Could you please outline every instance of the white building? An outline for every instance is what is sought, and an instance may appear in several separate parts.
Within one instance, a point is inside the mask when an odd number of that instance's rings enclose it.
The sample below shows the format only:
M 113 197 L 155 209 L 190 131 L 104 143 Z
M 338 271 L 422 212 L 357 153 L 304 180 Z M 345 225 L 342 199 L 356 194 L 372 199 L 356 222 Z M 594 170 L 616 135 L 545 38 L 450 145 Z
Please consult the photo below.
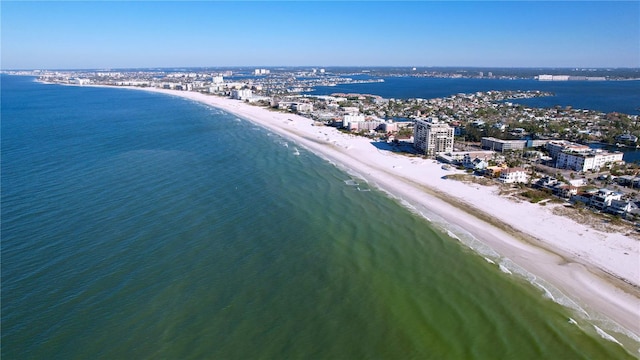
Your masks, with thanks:
M 570 151 L 563 151 L 558 154 L 556 162 L 556 167 L 578 171 L 598 170 L 612 163 L 621 162 L 623 158 L 623 152 L 592 151 L 588 153 L 577 153 Z
M 217 75 L 219 76 L 213 76 L 212 81 L 213 84 L 220 84 L 224 83 L 224 79 L 222 75 Z
M 546 143 L 546 148 L 552 158 L 552 159 L 556 160 L 559 154 L 564 151 L 570 151 L 573 153 L 588 153 L 593 150 L 587 146 L 579 144 L 564 140 L 553 140 Z
M 414 128 L 414 148 L 429 156 L 435 155 L 438 153 L 453 151 L 454 135 L 454 129 L 447 124 L 438 122 L 438 120 L 430 118 L 426 120 L 419 119 L 415 121 Z
M 385 124 L 385 122 L 383 121 L 370 120 L 368 121 L 364 120 L 366 121 L 349 122 L 347 128 L 351 131 L 362 131 L 360 130 L 374 131 L 376 130 Z
M 346 114 L 354 115 L 359 113 L 360 112 L 358 107 L 344 107 L 343 106 L 342 111 Z
M 631 201 L 616 200 L 612 200 L 608 207 L 604 210 L 609 213 L 616 215 L 623 216 L 631 212 L 637 211 L 638 207 Z
M 312 112 L 313 110 L 313 104 L 311 103 L 294 103 L 291 105 L 291 109 L 297 112 L 301 113 L 305 113 Z
M 348 115 L 344 115 L 343 118 L 343 127 L 348 128 L 350 128 L 350 123 L 355 123 L 364 122 L 365 120 L 365 116 L 363 115 L 356 115 L 350 114 Z
M 538 75 L 538 80 L 541 81 L 568 81 L 569 79 L 569 75 L 556 75 L 540 74 L 542 75 Z
M 608 189 L 601 189 L 591 197 L 589 205 L 601 210 L 605 209 L 606 207 L 610 206 L 613 200 L 621 200 L 622 194 Z
M 249 89 L 242 89 L 238 90 L 232 90 L 231 95 L 233 99 L 243 100 L 247 100 L 251 98 L 252 96 L 252 91 Z
M 78 78 L 74 78 L 72 79 L 71 79 L 70 83 L 80 85 L 87 85 L 91 83 L 91 80 L 89 79 Z
M 523 150 L 527 144 L 527 140 L 504 140 L 491 137 L 483 137 L 481 140 L 481 148 L 501 152 L 517 150 Z
M 525 169 L 521 168 L 510 168 L 502 171 L 498 180 L 503 183 L 523 183 L 528 181 L 528 176 Z

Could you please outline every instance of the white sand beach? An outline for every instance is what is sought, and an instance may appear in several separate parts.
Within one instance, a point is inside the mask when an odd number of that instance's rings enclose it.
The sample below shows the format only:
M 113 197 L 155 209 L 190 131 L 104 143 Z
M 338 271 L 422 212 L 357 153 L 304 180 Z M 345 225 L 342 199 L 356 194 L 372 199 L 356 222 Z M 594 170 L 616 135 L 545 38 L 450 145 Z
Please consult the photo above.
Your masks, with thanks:
M 497 194 L 497 187 L 465 183 L 442 178 L 457 171 L 443 169 L 434 160 L 401 155 L 375 147 L 368 139 L 339 132 L 334 128 L 314 125 L 312 120 L 296 115 L 271 111 L 234 100 L 192 92 L 155 89 L 144 90 L 183 97 L 219 108 L 260 125 L 293 141 L 305 148 L 362 177 L 375 186 L 419 209 L 423 208 L 462 233 L 466 232 L 499 254 L 498 260 L 506 273 L 512 263 L 566 295 L 592 317 L 602 314 L 634 334 L 640 334 L 640 241 L 620 233 L 607 233 L 578 223 L 566 217 L 553 214 L 552 207 L 510 200 Z

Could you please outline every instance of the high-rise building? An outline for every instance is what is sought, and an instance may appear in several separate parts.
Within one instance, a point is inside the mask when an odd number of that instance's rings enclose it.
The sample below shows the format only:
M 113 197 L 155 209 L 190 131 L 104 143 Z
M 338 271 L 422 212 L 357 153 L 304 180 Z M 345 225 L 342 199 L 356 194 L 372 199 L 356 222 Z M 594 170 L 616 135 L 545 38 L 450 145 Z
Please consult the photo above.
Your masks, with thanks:
M 421 152 L 429 156 L 432 156 L 444 152 L 453 152 L 454 133 L 454 129 L 445 123 L 438 122 L 438 120 L 430 118 L 425 120 L 419 119 L 415 121 L 414 128 L 414 147 Z

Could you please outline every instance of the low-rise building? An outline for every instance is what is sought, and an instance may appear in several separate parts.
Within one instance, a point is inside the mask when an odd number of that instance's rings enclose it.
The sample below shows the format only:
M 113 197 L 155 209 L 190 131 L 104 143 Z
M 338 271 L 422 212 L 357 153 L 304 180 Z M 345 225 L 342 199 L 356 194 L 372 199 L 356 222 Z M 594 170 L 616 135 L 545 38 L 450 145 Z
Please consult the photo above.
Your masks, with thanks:
M 384 121 L 378 120 L 363 120 L 365 121 L 349 122 L 347 128 L 351 131 L 363 131 L 361 130 L 372 131 L 377 130 L 382 127 L 385 123 Z
M 313 110 L 313 104 L 309 103 L 300 103 L 296 102 L 291 105 L 291 109 L 297 112 L 301 113 L 305 113 L 312 112 Z
M 502 164 L 503 165 L 495 166 L 489 166 L 483 170 L 483 174 L 486 176 L 493 178 L 500 176 L 501 172 L 509 168 L 506 165 Z
M 533 185 L 535 188 L 552 190 L 554 187 L 560 183 L 556 178 L 548 176 L 546 176 L 537 180 Z
M 566 150 L 559 153 L 557 157 L 556 164 L 557 168 L 569 169 L 577 171 L 599 170 L 609 164 L 622 161 L 623 157 L 623 152 L 612 152 L 593 150 L 588 153 L 581 152 L 577 153 L 569 150 Z
M 526 140 L 526 148 L 533 148 L 545 146 L 551 140 L 539 139 L 528 139 L 530 140 Z
M 351 129 L 350 125 L 348 124 L 352 123 L 356 123 L 365 121 L 365 116 L 363 115 L 348 114 L 343 116 L 343 127 L 346 128 Z M 357 129 L 357 125 L 354 125 L 355 129 Z
M 589 206 L 592 196 L 593 198 L 594 192 L 590 192 L 588 191 L 586 192 L 582 192 L 575 194 L 570 197 L 570 201 L 575 204 L 576 203 L 581 203 Z
M 578 187 L 570 185 L 564 184 L 559 183 L 552 187 L 552 191 L 554 195 L 564 198 L 571 198 L 571 196 L 576 195 L 578 191 Z
M 491 137 L 483 137 L 481 140 L 481 148 L 501 152 L 517 150 L 522 150 L 525 148 L 527 141 L 525 140 L 504 140 Z
M 463 161 L 463 165 L 465 168 L 474 170 L 479 171 L 483 170 L 489 166 L 488 162 L 482 159 L 478 158 L 474 158 L 473 160 L 464 158 L 466 159 Z
M 236 90 L 232 90 L 231 92 L 231 96 L 233 99 L 244 100 L 250 99 L 252 96 L 252 90 L 248 89 L 240 89 Z
M 610 204 L 606 207 L 606 212 L 623 217 L 630 213 L 639 210 L 636 204 L 630 201 L 618 200 L 612 200 Z
M 638 139 L 636 136 L 629 134 L 622 134 L 615 137 L 616 141 L 621 142 L 625 142 L 636 143 Z
M 553 160 L 557 160 L 559 154 L 564 151 L 569 151 L 576 154 L 583 153 L 589 153 L 592 149 L 587 146 L 571 142 L 564 140 L 554 140 L 546 143 L 546 148 L 550 155 Z
M 491 151 L 478 151 L 474 152 L 470 152 L 465 154 L 462 160 L 462 164 L 465 168 L 469 169 L 478 170 L 483 170 L 489 166 L 489 160 L 495 158 L 495 152 Z
M 601 189 L 596 193 L 592 195 L 589 205 L 596 208 L 596 209 L 603 210 L 609 206 L 610 206 L 613 200 L 621 200 L 622 194 L 608 189 Z
M 525 169 L 521 168 L 509 168 L 501 171 L 500 175 L 498 180 L 503 183 L 523 183 L 527 182 L 529 177 L 527 174 Z

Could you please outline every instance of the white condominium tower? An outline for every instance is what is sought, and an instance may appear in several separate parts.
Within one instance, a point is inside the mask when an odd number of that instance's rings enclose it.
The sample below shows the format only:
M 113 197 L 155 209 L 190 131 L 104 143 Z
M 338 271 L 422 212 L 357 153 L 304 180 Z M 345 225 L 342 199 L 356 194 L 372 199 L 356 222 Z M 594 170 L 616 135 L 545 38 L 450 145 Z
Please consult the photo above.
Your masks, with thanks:
M 429 118 L 430 119 L 423 120 L 419 119 L 415 121 L 414 130 L 414 147 L 427 156 L 432 156 L 438 153 L 445 152 L 453 152 L 454 129 L 447 124 L 438 122 L 438 120 Z

